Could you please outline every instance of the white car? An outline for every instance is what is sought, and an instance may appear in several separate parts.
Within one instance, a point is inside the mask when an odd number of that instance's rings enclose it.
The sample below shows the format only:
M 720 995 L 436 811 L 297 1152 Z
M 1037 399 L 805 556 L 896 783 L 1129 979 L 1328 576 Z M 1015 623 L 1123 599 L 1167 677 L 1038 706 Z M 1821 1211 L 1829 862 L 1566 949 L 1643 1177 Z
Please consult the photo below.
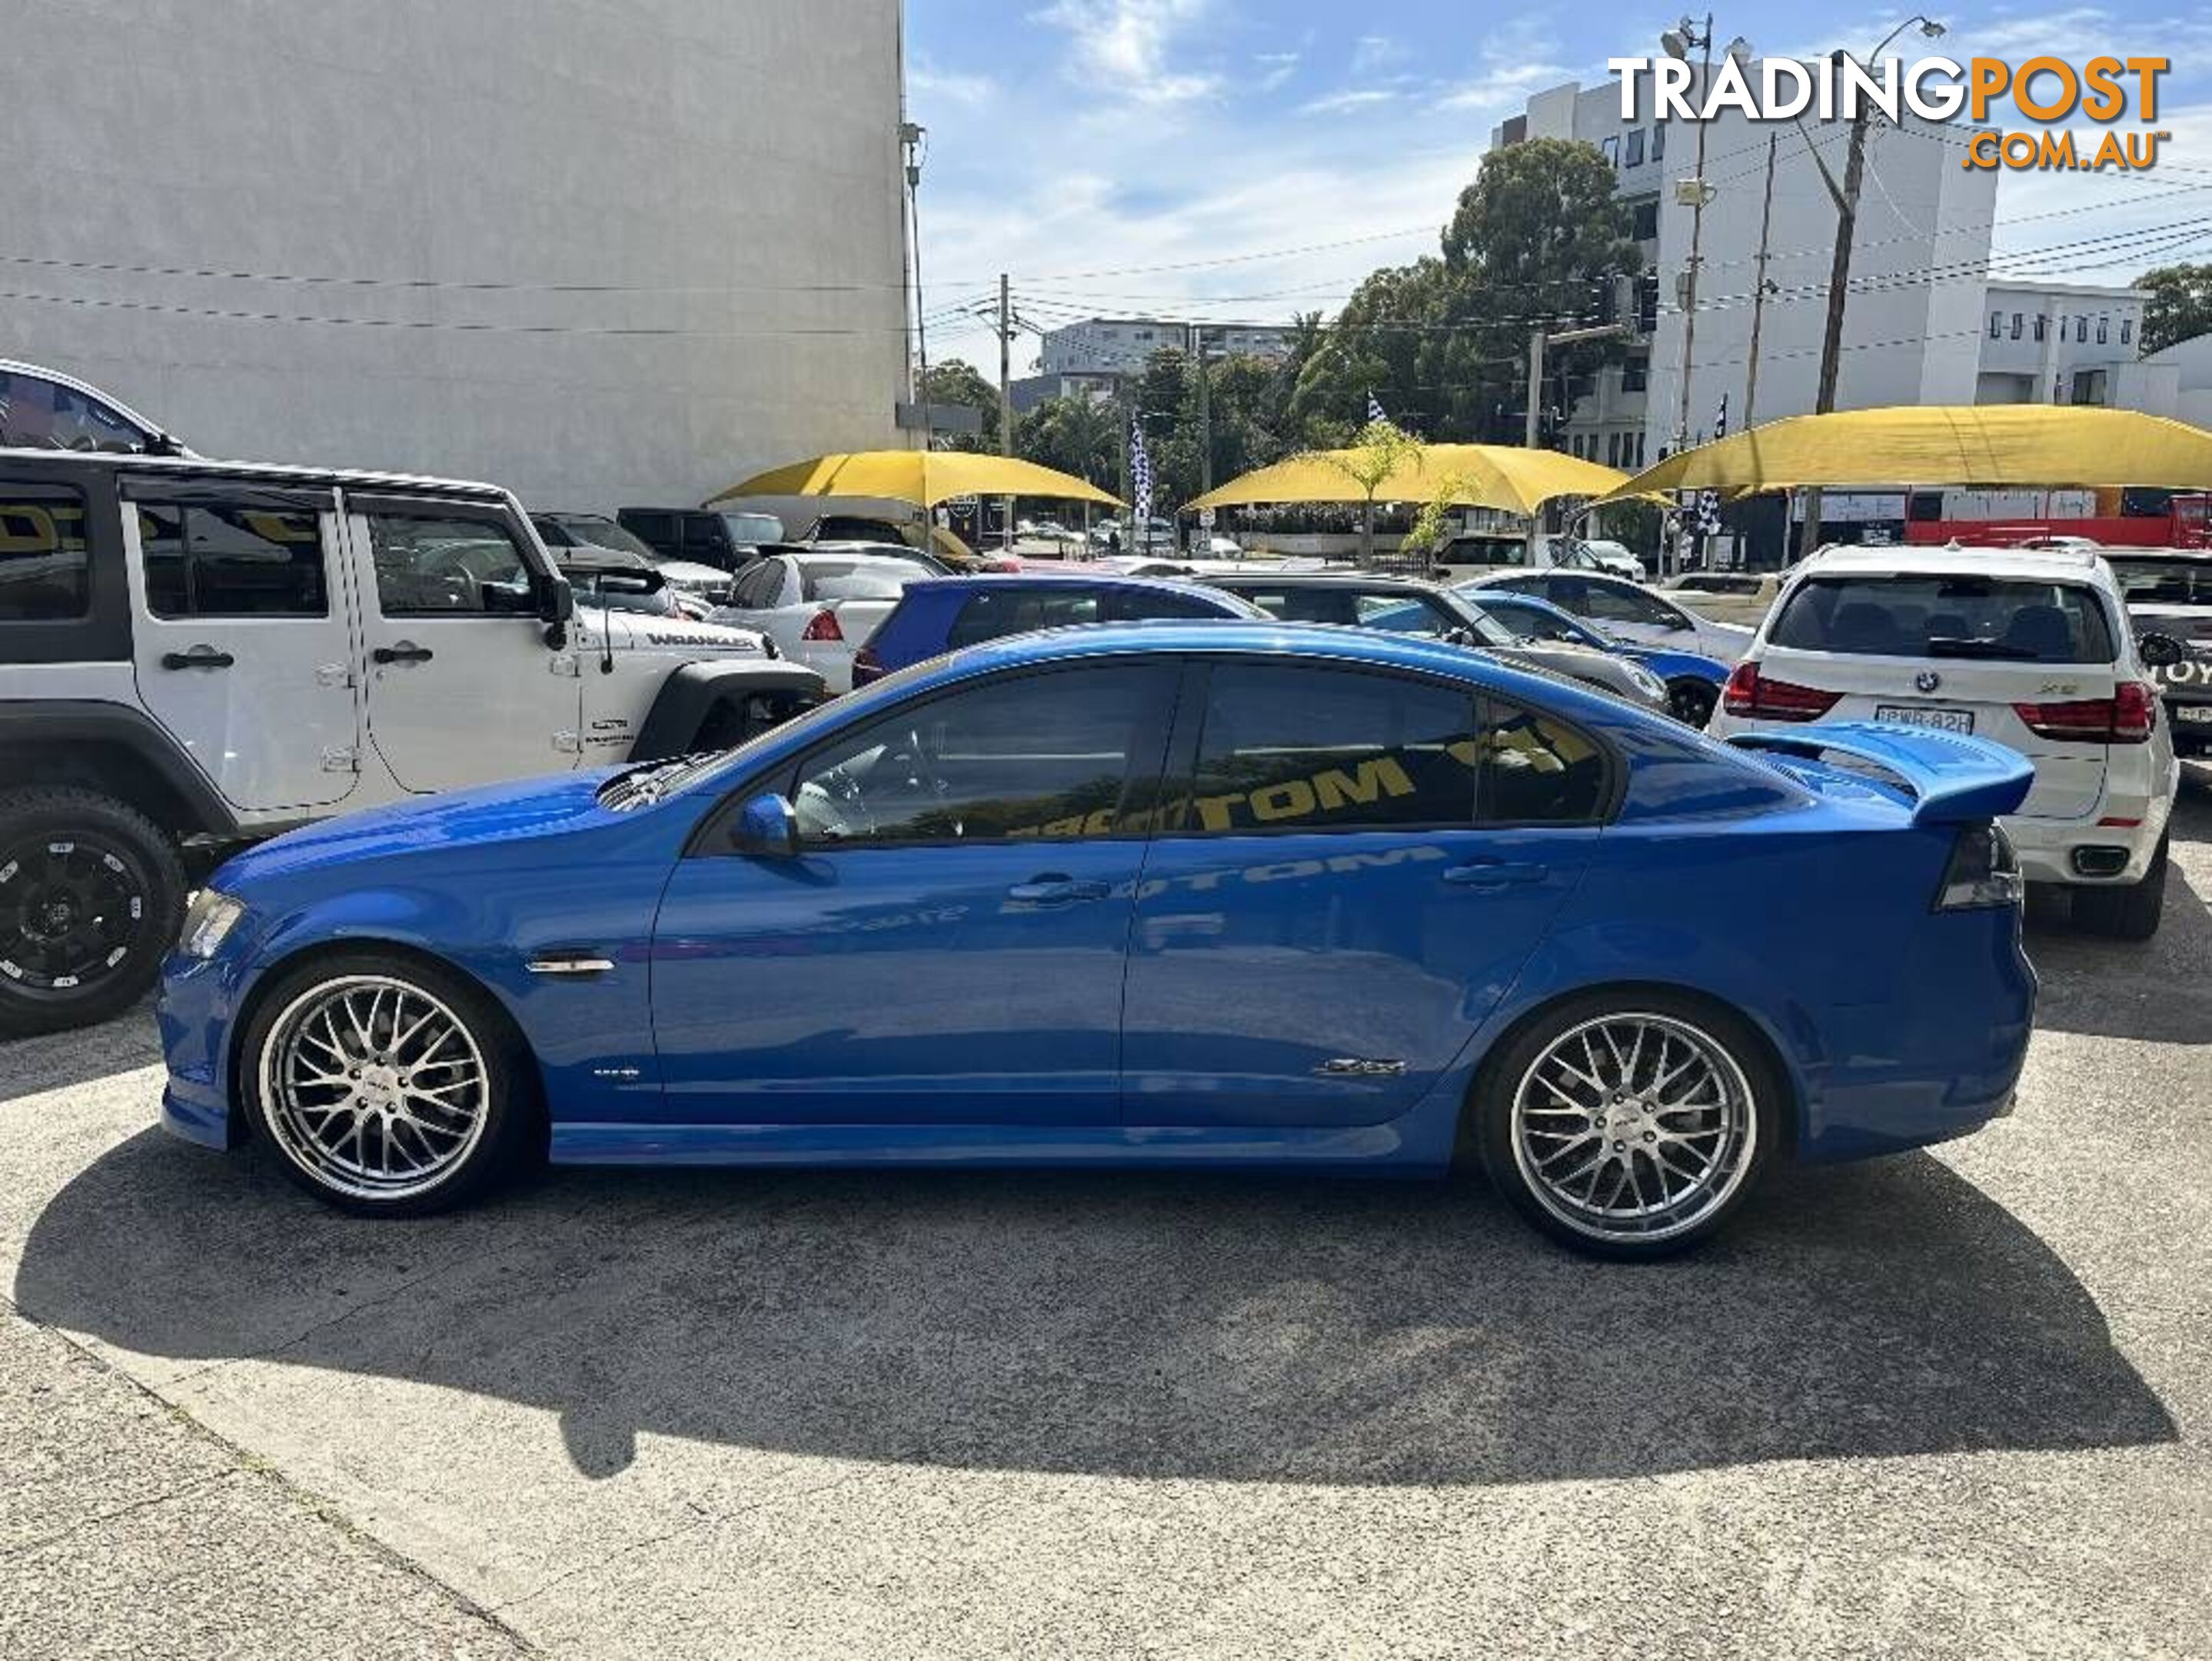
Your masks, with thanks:
M 2019 812 L 2003 822 L 2027 880 L 2073 888 L 2076 923 L 2122 939 L 2147 940 L 2158 927 L 2167 865 L 2167 830 L 2179 773 L 2167 723 L 2112 569 L 2094 553 L 1990 548 L 1826 550 L 1800 565 L 1730 682 L 1708 729 L 1718 737 L 1748 731 L 1810 733 L 1825 722 L 1892 722 L 1976 734 L 2018 751 L 2035 765 L 2035 782 Z
M 1477 589 L 1492 585 L 1545 599 L 1572 615 L 1595 624 L 1606 633 L 1635 642 L 1696 653 L 1732 666 L 1742 657 L 1754 636 L 1752 629 L 1703 617 L 1629 579 L 1598 571 L 1556 569 L 1535 571 L 1504 571 L 1476 579 Z
M 730 589 L 729 603 L 715 610 L 711 621 L 758 631 L 771 639 L 784 656 L 818 672 L 833 693 L 853 690 L 853 658 L 897 604 L 908 583 L 947 574 L 940 563 L 912 549 L 878 544 L 821 545 L 802 551 L 768 555 L 739 574 Z
M 1547 551 L 1550 565 L 1563 569 L 1591 569 L 1613 574 L 1641 583 L 1649 575 L 1644 562 L 1622 543 L 1610 539 L 1558 537 L 1547 539 Z

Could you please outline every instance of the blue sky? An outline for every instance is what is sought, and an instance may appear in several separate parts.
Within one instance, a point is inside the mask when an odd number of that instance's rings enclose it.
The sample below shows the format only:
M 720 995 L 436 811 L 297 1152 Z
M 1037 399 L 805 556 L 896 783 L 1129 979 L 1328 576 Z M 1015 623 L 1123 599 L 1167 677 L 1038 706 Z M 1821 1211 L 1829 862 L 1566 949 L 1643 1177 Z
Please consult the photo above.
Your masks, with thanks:
M 921 213 L 932 356 L 996 359 L 991 335 L 957 308 L 994 301 L 997 271 L 1011 271 L 1019 307 L 1038 325 L 1107 311 L 1276 320 L 1299 308 L 1333 311 L 1368 270 L 1427 252 L 1497 124 L 1534 91 L 1566 81 L 1603 82 L 1607 57 L 1645 54 L 1679 12 L 1662 3 L 1513 9 L 1449 0 L 1373 0 L 1354 6 L 1307 0 L 907 0 L 910 114 L 930 130 Z M 2017 251 L 2118 230 L 2204 221 L 2204 241 L 2164 247 L 2157 259 L 2212 259 L 2212 5 L 1930 5 L 1951 31 L 1936 49 L 1951 57 L 2156 53 L 2171 58 L 2157 124 L 2175 136 L 2156 171 L 2124 180 L 2100 175 L 2008 174 L 2001 186 L 1997 247 Z M 1717 18 L 1717 33 L 1746 35 L 1760 52 L 1807 57 L 1840 45 L 1864 53 L 1910 10 L 1838 12 L 1824 24 L 1803 4 L 1741 4 Z M 2122 281 L 2131 270 L 2082 271 L 2085 281 Z M 1017 346 L 1017 374 L 1034 357 L 1034 342 Z

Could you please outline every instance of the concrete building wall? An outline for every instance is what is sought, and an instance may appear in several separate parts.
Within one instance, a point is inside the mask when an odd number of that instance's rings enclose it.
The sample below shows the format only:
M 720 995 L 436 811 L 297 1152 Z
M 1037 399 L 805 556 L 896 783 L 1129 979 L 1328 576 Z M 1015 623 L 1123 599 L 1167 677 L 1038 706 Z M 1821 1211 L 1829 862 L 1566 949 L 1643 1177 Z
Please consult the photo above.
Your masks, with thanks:
M 316 5 L 103 6 L 76 0 L 16 0 L 0 56 L 0 107 L 9 110 L 9 165 L 0 171 L 0 290 L 41 298 L 0 298 L 0 350 L 91 379 L 209 453 L 411 470 L 499 480 L 545 508 L 695 502 L 754 469 L 823 450 L 890 445 L 906 375 L 899 0 L 325 0 Z
M 1246 355 L 1278 359 L 1288 354 L 1290 331 L 1262 325 L 1184 321 L 1154 319 L 1091 319 L 1048 332 L 1042 337 L 1039 367 L 1044 375 L 1112 375 L 1140 373 L 1154 353 L 1167 347 L 1188 350 L 1194 327 L 1200 332 L 1209 356 Z

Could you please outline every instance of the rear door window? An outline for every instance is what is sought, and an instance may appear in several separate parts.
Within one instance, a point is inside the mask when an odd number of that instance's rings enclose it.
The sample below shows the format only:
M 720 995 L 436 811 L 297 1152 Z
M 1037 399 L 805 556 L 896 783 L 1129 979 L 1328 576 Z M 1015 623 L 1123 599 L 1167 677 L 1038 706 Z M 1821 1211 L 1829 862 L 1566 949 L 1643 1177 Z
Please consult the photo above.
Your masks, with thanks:
M 977 593 L 966 600 L 949 632 L 947 645 L 956 648 L 1012 635 L 1052 628 L 1095 623 L 1100 619 L 1100 598 L 1095 591 L 1071 590 L 1040 584 L 1022 588 L 994 588 Z
M 2116 657 L 2112 634 L 2094 591 L 2076 584 L 1975 575 L 1876 575 L 1811 578 L 1796 587 L 1773 625 L 1770 642 L 1779 648 L 1856 655 L 1949 658 L 2057 664 L 2110 664 Z
M 66 621 L 87 617 L 90 608 L 90 576 L 85 498 L 80 491 L 64 485 L 0 480 L 0 623 Z
M 266 616 L 326 616 L 329 601 L 319 515 L 313 511 L 209 502 L 181 503 L 142 499 L 136 502 L 149 609 L 156 617 L 173 618 Z

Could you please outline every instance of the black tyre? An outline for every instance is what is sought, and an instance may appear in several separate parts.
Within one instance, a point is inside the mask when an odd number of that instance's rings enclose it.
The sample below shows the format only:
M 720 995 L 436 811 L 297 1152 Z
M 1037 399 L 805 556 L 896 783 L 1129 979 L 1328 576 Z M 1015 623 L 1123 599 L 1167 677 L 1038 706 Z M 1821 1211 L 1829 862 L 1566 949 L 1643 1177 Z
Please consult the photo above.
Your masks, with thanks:
M 127 804 L 98 791 L 73 786 L 31 786 L 0 793 L 0 1038 L 86 1025 L 119 1014 L 147 993 L 181 928 L 187 884 L 176 844 L 152 819 Z
M 2143 942 L 2155 936 L 2161 921 L 2169 860 L 2169 838 L 2163 837 L 2142 879 L 2136 884 L 2122 886 L 2079 887 L 2073 890 L 2073 916 L 2076 926 L 2087 932 L 2129 941 Z
M 1537 1228 L 1581 1253 L 1620 1261 L 1650 1260 L 1683 1250 L 1720 1229 L 1750 1195 L 1780 1142 L 1786 1089 L 1765 1048 L 1742 1019 L 1700 999 L 1667 992 L 1617 991 L 1578 996 L 1550 1009 L 1514 1038 L 1483 1068 L 1470 1104 L 1468 1132 L 1494 1186 Z
M 537 1103 L 532 1060 L 504 1013 L 481 989 L 456 973 L 394 954 L 365 952 L 319 958 L 282 977 L 258 1002 L 240 1051 L 240 1086 L 247 1109 L 294 1180 L 337 1208 L 364 1215 L 419 1215 L 457 1207 L 478 1197 L 518 1165 L 530 1143 Z
M 1718 701 L 1718 689 L 1711 683 L 1692 676 L 1685 676 L 1668 683 L 1669 711 L 1675 718 L 1702 731 L 1709 722 Z

